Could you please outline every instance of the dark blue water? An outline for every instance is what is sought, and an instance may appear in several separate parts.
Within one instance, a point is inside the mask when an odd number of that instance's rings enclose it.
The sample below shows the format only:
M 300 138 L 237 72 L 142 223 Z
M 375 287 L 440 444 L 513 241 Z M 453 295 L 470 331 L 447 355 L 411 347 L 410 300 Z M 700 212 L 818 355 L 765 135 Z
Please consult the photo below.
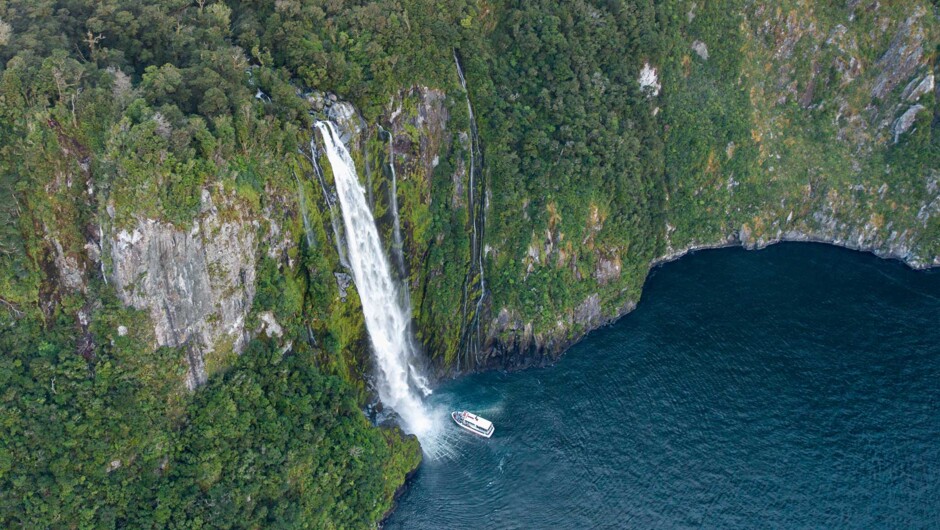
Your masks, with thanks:
M 432 396 L 442 415 L 451 408 L 475 410 L 496 423 L 495 437 L 487 441 L 448 424 L 449 454 L 424 461 L 386 528 L 664 528 L 687 527 L 758 528 L 940 528 L 940 272 L 914 272 L 898 263 L 823 245 L 784 244 L 758 252 L 727 250 L 701 252 L 653 271 L 638 309 L 609 328 L 597 331 L 569 351 L 556 366 L 513 373 L 483 373 L 447 383 Z

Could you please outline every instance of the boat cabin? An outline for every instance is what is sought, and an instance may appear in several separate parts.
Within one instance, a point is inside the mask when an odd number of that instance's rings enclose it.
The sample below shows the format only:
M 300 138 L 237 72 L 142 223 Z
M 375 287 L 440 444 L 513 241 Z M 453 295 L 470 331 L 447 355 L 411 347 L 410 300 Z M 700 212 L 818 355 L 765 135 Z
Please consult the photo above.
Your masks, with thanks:
M 484 437 L 490 438 L 495 430 L 492 422 L 467 411 L 458 412 L 454 411 L 451 416 L 457 424 L 464 429 Z

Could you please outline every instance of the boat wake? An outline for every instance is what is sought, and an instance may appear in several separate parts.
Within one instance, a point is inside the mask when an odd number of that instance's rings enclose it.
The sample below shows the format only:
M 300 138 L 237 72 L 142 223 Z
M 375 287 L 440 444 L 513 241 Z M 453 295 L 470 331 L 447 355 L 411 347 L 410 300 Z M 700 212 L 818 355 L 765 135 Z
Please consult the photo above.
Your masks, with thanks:
M 463 434 L 455 429 L 443 429 L 421 439 L 423 450 L 426 458 L 435 461 L 450 461 L 459 460 L 463 458 L 467 455 L 466 446 L 464 442 L 470 433 Z
M 419 436 L 424 454 L 427 459 L 434 462 L 456 460 L 467 457 L 471 450 L 489 442 L 485 435 L 475 434 L 463 429 L 452 420 L 451 413 L 457 405 L 452 403 L 445 404 L 436 404 L 428 409 L 428 416 L 432 427 Z M 497 403 L 494 407 L 474 409 L 488 415 L 497 414 L 502 410 L 502 405 Z

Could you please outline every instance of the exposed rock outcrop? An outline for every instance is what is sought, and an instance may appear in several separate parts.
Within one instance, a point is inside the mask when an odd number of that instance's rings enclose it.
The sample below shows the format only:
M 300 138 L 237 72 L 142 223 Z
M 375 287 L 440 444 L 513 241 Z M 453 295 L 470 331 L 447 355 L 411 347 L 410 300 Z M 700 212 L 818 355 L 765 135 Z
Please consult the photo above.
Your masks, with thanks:
M 245 320 L 255 294 L 256 248 L 256 228 L 252 222 L 239 214 L 238 208 L 222 198 L 222 209 L 216 206 L 209 190 L 203 190 L 202 212 L 187 231 L 167 223 L 151 219 L 139 219 L 135 228 L 119 230 L 112 235 L 113 282 L 122 301 L 129 306 L 149 311 L 153 323 L 157 346 L 185 347 L 188 352 L 189 369 L 186 378 L 187 386 L 191 389 L 204 382 L 212 368 L 210 358 L 231 352 L 240 353 L 248 337 L 245 327 Z
M 922 96 L 934 90 L 935 86 L 935 78 L 933 73 L 929 73 L 922 78 L 916 78 L 909 83 L 902 94 L 902 99 L 912 102 L 919 100 Z
M 707 45 L 703 41 L 697 40 L 692 43 L 691 48 L 700 58 L 704 60 L 708 60 L 709 56 Z
M 917 8 L 905 21 L 900 27 L 890 43 L 888 50 L 884 53 L 875 66 L 881 70 L 870 93 L 873 98 L 883 99 L 895 88 L 912 75 L 920 63 L 923 53 L 924 29 L 917 21 L 927 13 L 921 8 Z
M 352 276 L 346 273 L 342 272 L 333 272 L 334 276 L 336 280 L 337 286 L 341 300 L 344 302 L 346 301 L 348 294 L 348 288 L 352 285 L 353 281 Z
M 569 347 L 580 340 L 586 333 L 608 324 L 636 308 L 636 301 L 629 300 L 611 313 L 603 311 L 601 298 L 598 293 L 592 293 L 575 308 L 560 316 L 551 329 L 542 333 L 535 332 L 532 321 L 504 307 L 490 323 L 484 349 L 477 365 L 469 369 L 473 371 L 498 368 L 503 369 L 519 369 L 534 366 L 542 366 L 553 362 Z
M 326 110 L 326 116 L 337 125 L 341 139 L 345 143 L 357 143 L 356 140 L 365 126 L 363 121 L 352 104 L 344 101 L 338 101 L 332 103 Z
M 276 320 L 272 311 L 264 311 L 258 315 L 261 322 L 261 327 L 259 331 L 264 332 L 267 337 L 271 338 L 275 337 L 279 338 L 283 336 L 283 329 Z
M 411 112 L 403 110 L 400 106 L 389 114 L 388 119 L 394 140 L 393 145 L 396 156 L 396 172 L 403 181 L 413 175 L 423 178 L 426 186 L 430 186 L 430 180 L 435 168 L 439 162 L 439 156 L 449 138 L 446 133 L 450 117 L 446 105 L 447 95 L 441 90 L 425 87 L 416 87 L 401 95 L 402 99 L 408 98 L 415 100 L 415 108 Z M 461 142 L 466 138 L 465 144 L 469 146 L 469 136 L 461 135 Z M 421 132 L 415 137 L 411 137 L 409 130 Z
M 651 97 L 658 96 L 662 86 L 659 80 L 657 70 L 654 66 L 652 68 L 648 62 L 644 64 L 637 80 L 644 93 Z
M 894 143 L 898 142 L 901 135 L 907 133 L 913 125 L 919 112 L 925 109 L 924 105 L 914 105 L 904 112 L 896 121 L 893 127 L 894 139 Z
M 59 282 L 68 290 L 74 292 L 84 292 L 88 289 L 85 279 L 85 272 L 83 268 L 75 257 L 66 253 L 58 239 L 52 238 L 53 247 L 55 251 L 54 256 L 54 262 L 59 275 Z

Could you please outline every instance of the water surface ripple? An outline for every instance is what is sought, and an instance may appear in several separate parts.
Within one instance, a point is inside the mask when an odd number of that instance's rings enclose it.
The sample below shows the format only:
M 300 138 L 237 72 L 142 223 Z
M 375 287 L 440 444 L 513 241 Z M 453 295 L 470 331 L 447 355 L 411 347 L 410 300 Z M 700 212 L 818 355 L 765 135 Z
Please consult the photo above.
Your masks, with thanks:
M 451 427 L 446 454 L 424 461 L 386 528 L 678 528 L 684 527 L 773 528 L 940 528 L 940 271 L 914 272 L 897 263 L 820 244 L 782 244 L 756 253 L 730 249 L 698 253 L 653 271 L 637 310 L 611 327 L 593 333 L 552 367 L 513 373 L 486 372 L 446 383 L 434 394 L 432 406 L 442 417 L 452 408 L 468 408 L 496 422 L 495 436 L 487 441 Z

